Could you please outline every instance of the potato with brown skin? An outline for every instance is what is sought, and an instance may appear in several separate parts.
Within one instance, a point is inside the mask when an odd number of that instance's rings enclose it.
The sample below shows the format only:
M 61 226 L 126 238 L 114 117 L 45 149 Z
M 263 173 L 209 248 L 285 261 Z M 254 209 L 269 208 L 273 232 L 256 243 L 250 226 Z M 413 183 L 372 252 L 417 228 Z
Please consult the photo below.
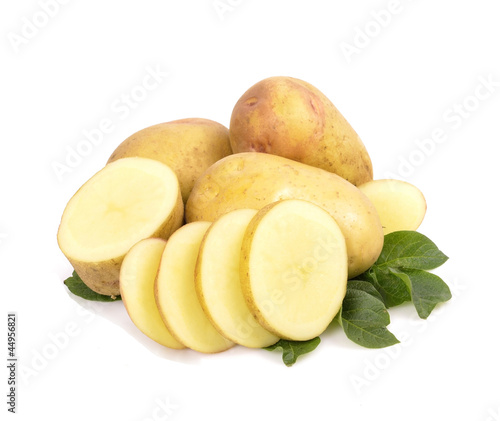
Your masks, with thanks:
M 372 163 L 367 151 L 360 138 L 347 121 L 329 99 L 320 91 L 309 83 L 295 78 L 278 76 L 265 79 L 255 84 L 243 94 L 234 107 L 231 117 L 229 131 L 231 146 L 234 153 L 253 151 L 268 153 L 281 156 L 335 173 L 355 185 L 361 184 L 373 179 Z
M 232 210 L 241 208 L 260 209 L 269 204 L 284 199 L 303 199 L 320 206 L 334 217 L 345 237 L 349 259 L 349 278 L 354 277 L 368 269 L 377 260 L 383 245 L 383 231 L 376 209 L 367 197 L 355 186 L 335 174 L 307 165 L 274 155 L 254 152 L 249 152 L 230 155 L 215 163 L 198 179 L 186 204 L 185 215 L 187 222 L 198 221 L 214 221 L 220 216 Z
M 183 201 L 185 203 L 196 180 L 206 168 L 218 160 L 232 153 L 229 141 L 228 129 L 221 124 L 211 120 L 199 118 L 188 118 L 154 125 L 141 130 L 130 136 L 119 145 L 109 158 L 108 163 L 115 161 L 120 158 L 136 156 L 153 159 L 163 162 L 173 169 L 179 180 Z

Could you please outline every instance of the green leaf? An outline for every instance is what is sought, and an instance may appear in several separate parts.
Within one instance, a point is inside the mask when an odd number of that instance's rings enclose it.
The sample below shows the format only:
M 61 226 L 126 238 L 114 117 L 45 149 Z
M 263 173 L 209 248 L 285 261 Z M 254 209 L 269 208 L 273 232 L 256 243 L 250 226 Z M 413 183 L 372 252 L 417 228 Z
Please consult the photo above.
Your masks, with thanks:
M 383 271 L 374 266 L 362 275 L 362 279 L 373 285 L 380 294 L 385 305 L 388 308 L 396 306 L 411 300 L 411 293 L 406 283 L 399 277 L 394 274 L 390 271 Z
M 364 281 L 354 282 L 349 280 L 346 295 L 343 301 L 340 316 L 340 322 L 347 337 L 354 342 L 367 348 L 381 348 L 393 345 L 400 342 L 386 327 L 390 322 L 390 317 L 384 304 L 377 295 L 375 288 L 369 284 L 363 286 Z
M 282 360 L 283 359 L 284 364 L 290 367 L 296 362 L 298 357 L 302 355 L 310 352 L 314 350 L 318 346 L 321 338 L 317 337 L 307 341 L 293 341 L 282 339 L 273 345 L 263 348 L 270 351 L 280 348 L 283 352 Z
M 415 231 L 398 231 L 386 235 L 384 238 L 384 244 L 383 249 L 375 265 L 378 269 L 383 270 L 389 267 L 392 268 L 429 270 L 437 268 L 447 261 L 448 257 L 441 252 L 433 242 L 424 235 Z
M 395 275 L 399 277 L 408 285 L 411 290 L 412 301 L 420 318 L 425 319 L 429 316 L 437 304 L 448 301 L 451 297 L 450 289 L 442 279 L 436 275 L 422 270 L 406 270 L 405 272 L 394 270 Z
M 102 295 L 97 293 L 92 290 L 84 283 L 76 272 L 74 270 L 72 276 L 66 279 L 64 283 L 73 294 L 80 297 L 92 301 L 111 302 L 122 299 L 120 296 L 111 297 L 113 296 Z
M 371 283 L 381 295 L 387 308 L 399 305 L 407 301 L 412 301 L 420 318 L 427 318 L 438 303 L 449 300 L 451 296 L 449 288 L 441 278 L 426 271 L 438 267 L 448 260 L 447 256 L 442 253 L 432 241 L 422 234 L 412 231 L 398 231 L 385 236 L 383 249 L 378 259 L 370 269 L 358 277 L 361 280 Z
M 348 283 L 348 288 L 355 290 L 360 290 L 365 292 L 371 295 L 381 301 L 383 301 L 383 298 L 379 292 L 374 286 L 367 282 L 358 280 L 349 280 Z

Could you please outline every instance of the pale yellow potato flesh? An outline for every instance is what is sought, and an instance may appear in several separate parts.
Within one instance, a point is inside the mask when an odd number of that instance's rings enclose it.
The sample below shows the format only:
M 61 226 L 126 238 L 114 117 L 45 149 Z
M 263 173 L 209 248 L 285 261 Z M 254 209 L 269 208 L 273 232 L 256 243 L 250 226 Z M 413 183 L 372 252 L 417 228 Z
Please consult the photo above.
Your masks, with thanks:
M 239 267 L 241 247 L 244 233 L 250 221 L 258 211 L 250 209 L 239 209 L 228 213 L 222 216 L 211 225 L 202 241 L 195 271 L 195 280 L 196 290 L 204 311 L 221 334 L 232 341 L 241 345 L 252 348 L 259 348 L 268 346 L 277 342 L 279 338 L 262 327 L 251 313 L 246 303 L 241 288 Z
M 181 349 L 185 347 L 175 339 L 167 328 L 162 319 L 156 305 L 154 291 L 154 284 L 163 252 L 166 244 L 166 240 L 155 238 L 149 238 L 140 241 L 131 248 L 123 260 L 120 271 L 120 294 L 128 314 L 132 321 L 140 331 L 153 340 L 166 347 L 176 349 Z
M 243 238 L 240 266 L 240 273 L 243 293 L 250 309 L 261 325 L 281 338 L 301 341 L 313 338 L 321 334 L 328 326 L 339 310 L 346 292 L 348 273 L 347 264 L 348 260 L 344 236 L 334 219 L 325 210 L 307 201 L 291 199 L 271 204 L 260 210 L 250 223 Z
M 425 216 L 427 207 L 425 198 L 421 191 L 415 186 L 410 183 L 404 181 L 392 179 L 381 179 L 371 181 L 358 187 L 370 200 L 376 208 L 383 227 L 384 234 L 388 234 L 395 231 L 406 230 L 417 230 L 421 224 Z
M 201 242 L 211 223 L 201 221 L 185 225 L 175 232 L 168 241 L 162 256 L 159 269 L 155 283 L 155 296 L 157 305 L 163 320 L 174 337 L 185 346 L 197 351 L 205 353 L 215 353 L 230 349 L 234 344 L 219 333 L 212 324 L 204 312 L 200 303 L 195 289 L 194 274 L 195 266 Z
M 119 295 L 119 273 L 121 264 L 125 255 L 134 244 L 143 239 L 151 237 L 168 238 L 183 222 L 183 205 L 178 181 L 176 175 L 168 166 L 155 160 L 135 157 L 122 159 L 107 165 L 86 182 L 69 201 L 63 213 L 57 236 L 59 246 L 85 284 L 98 293 L 106 295 Z

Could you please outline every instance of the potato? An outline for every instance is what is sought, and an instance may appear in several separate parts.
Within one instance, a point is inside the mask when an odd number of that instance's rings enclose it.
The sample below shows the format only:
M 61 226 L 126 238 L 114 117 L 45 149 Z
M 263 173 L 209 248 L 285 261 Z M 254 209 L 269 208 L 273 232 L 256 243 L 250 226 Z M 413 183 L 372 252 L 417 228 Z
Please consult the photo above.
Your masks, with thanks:
M 259 348 L 271 345 L 277 342 L 279 338 L 267 331 L 259 324 L 250 311 L 245 301 L 240 284 L 240 273 L 239 268 L 241 247 L 245 231 L 250 221 L 258 211 L 251 209 L 238 209 L 223 215 L 212 224 L 205 235 L 200 247 L 195 270 L 195 287 L 203 309 L 216 329 L 224 336 L 234 342 L 247 347 Z
M 372 162 L 365 147 L 357 134 L 330 100 L 316 88 L 307 82 L 289 77 L 271 77 L 256 83 L 243 94 L 234 107 L 231 117 L 229 131 L 231 146 L 234 153 L 253 151 L 274 154 L 297 161 L 335 173 L 355 185 L 361 184 L 373 179 Z
M 160 344 L 173 349 L 180 349 L 185 348 L 172 335 L 165 325 L 156 306 L 154 290 L 154 285 L 161 258 L 166 244 L 166 240 L 157 238 L 149 238 L 140 241 L 131 248 L 123 260 L 120 271 L 120 294 L 128 314 L 133 323 L 147 336 Z
M 290 199 L 273 203 L 262 208 L 250 222 L 243 238 L 240 257 L 240 275 L 243 294 L 250 309 L 262 326 L 279 337 L 291 340 L 303 341 L 311 339 L 319 335 L 325 330 L 339 310 L 346 292 L 348 275 L 347 270 L 348 258 L 344 236 L 334 218 L 326 211 L 313 203 L 301 200 Z
M 236 345 L 222 336 L 214 327 L 203 311 L 195 290 L 194 271 L 201 241 L 211 223 L 201 221 L 185 225 L 175 232 L 168 241 L 163 253 L 155 283 L 155 292 L 156 302 L 162 318 L 169 330 L 180 343 L 196 351 L 206 353 L 214 353 L 226 350 Z
M 284 199 L 302 199 L 312 202 L 328 211 L 336 220 L 346 240 L 349 262 L 349 277 L 351 278 L 367 270 L 377 260 L 383 245 L 383 230 L 376 209 L 367 197 L 356 187 L 339 176 L 327 171 L 274 155 L 255 152 L 248 152 L 231 155 L 215 163 L 198 179 L 186 204 L 185 215 L 187 221 L 214 221 L 220 216 L 232 210 L 241 208 L 260 209 L 270 203 Z
M 377 210 L 384 230 L 384 234 L 388 234 L 395 231 L 406 230 L 410 230 L 415 231 L 419 227 L 423 220 L 427 210 L 426 201 L 421 191 L 415 186 L 409 183 L 399 180 L 385 179 L 371 181 L 358 187 L 372 202 Z
M 184 204 L 187 199 L 195 181 L 204 170 L 221 158 L 231 154 L 228 131 L 226 127 L 214 121 L 200 118 L 189 118 L 154 125 L 141 130 L 130 136 L 119 145 L 109 158 L 108 163 L 115 161 L 120 158 L 136 156 L 155 159 L 167 164 L 176 174 L 179 180 Z
M 113 296 L 120 294 L 119 283 L 119 274 L 122 261 L 129 249 L 140 240 L 151 237 L 168 238 L 183 222 L 183 205 L 178 181 L 174 172 L 165 164 L 151 159 L 134 157 L 121 159 L 106 166 L 86 182 L 69 201 L 63 213 L 57 236 L 59 246 L 85 284 L 97 293 Z

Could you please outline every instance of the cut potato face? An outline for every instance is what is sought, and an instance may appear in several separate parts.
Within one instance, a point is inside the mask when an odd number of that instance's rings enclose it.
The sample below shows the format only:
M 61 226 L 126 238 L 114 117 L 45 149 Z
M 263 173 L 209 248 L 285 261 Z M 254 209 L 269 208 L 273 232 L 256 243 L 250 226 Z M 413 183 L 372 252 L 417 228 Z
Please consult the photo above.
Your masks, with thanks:
M 201 307 L 195 288 L 194 275 L 195 266 L 201 242 L 211 223 L 201 221 L 185 225 L 175 232 L 168 241 L 162 256 L 160 266 L 155 283 L 155 293 L 157 305 L 163 320 L 176 339 L 186 346 L 199 352 L 210 353 L 220 352 L 232 347 L 234 343 L 225 338 L 215 329 Z
M 282 338 L 293 340 L 308 340 L 317 336 L 323 332 L 340 309 L 346 291 L 348 275 L 348 260 L 344 236 L 333 217 L 320 207 L 307 201 L 291 199 L 274 203 L 262 208 L 250 222 L 244 235 L 241 252 L 240 271 L 242 290 L 250 310 L 267 330 Z
M 165 239 L 149 238 L 139 242 L 130 249 L 123 261 L 120 272 L 120 291 L 123 302 L 132 321 L 145 335 L 164 346 L 175 349 L 181 349 L 185 347 L 175 339 L 168 330 L 161 317 L 156 305 L 154 293 L 154 283 L 166 243 Z
M 83 281 L 96 292 L 107 295 L 119 295 L 119 272 L 124 256 L 133 245 L 144 238 L 155 237 L 167 238 L 183 223 L 183 207 L 178 180 L 175 174 L 168 166 L 155 160 L 144 158 L 124 158 L 106 166 L 83 185 L 70 200 L 64 211 L 58 233 L 58 242 L 61 249 Z
M 419 227 L 423 220 L 426 212 L 426 201 L 421 191 L 416 187 L 410 183 L 399 180 L 385 179 L 370 181 L 358 187 L 370 200 L 376 208 L 384 230 L 384 234 L 388 234 L 395 231 L 404 230 L 415 230 Z
M 227 213 L 214 222 L 208 230 L 201 244 L 195 272 L 195 282 L 196 290 L 204 311 L 221 334 L 232 341 L 244 346 L 254 348 L 259 348 L 271 345 L 277 342 L 279 338 L 262 327 L 251 313 L 246 303 L 241 288 L 239 267 L 241 246 L 247 225 L 258 211 L 250 209 L 241 209 Z
M 70 200 L 65 209 L 58 232 L 58 242 L 61 249 L 83 281 L 93 290 L 103 295 L 119 295 L 119 272 L 124 256 L 133 245 L 144 238 L 155 237 L 167 238 L 183 223 L 183 208 L 179 185 L 175 173 L 166 165 L 147 158 L 125 158 L 106 166 L 82 186 Z

